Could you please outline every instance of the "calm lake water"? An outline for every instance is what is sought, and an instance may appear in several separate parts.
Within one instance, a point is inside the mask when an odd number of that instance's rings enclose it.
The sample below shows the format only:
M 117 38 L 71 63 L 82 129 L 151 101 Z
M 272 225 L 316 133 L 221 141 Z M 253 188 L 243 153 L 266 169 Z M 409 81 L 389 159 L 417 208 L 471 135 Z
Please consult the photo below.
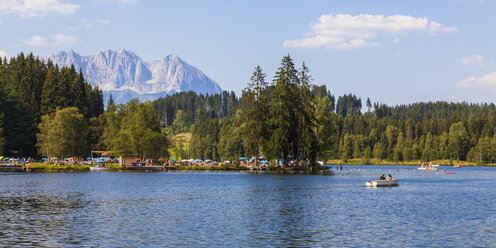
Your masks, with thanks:
M 446 167 L 447 171 L 457 172 L 453 175 L 432 172 L 414 171 L 415 167 L 385 166 L 345 166 L 345 170 L 332 175 L 276 175 L 239 172 L 82 173 L 0 173 L 0 245 L 49 247 L 72 246 L 119 246 L 142 247 L 164 246 L 197 247 L 252 247 L 256 246 L 293 247 L 324 246 L 345 247 L 356 246 L 403 247 L 496 246 L 496 168 L 470 167 L 455 169 Z M 383 171 L 399 179 L 400 186 L 392 188 L 365 188 L 365 181 L 378 178 Z

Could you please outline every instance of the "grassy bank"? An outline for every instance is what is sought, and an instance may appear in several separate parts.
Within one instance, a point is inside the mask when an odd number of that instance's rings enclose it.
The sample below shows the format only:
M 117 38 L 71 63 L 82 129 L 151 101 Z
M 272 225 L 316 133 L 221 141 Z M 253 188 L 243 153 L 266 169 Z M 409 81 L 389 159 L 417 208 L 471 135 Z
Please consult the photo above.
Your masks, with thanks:
M 357 158 L 353 159 L 349 159 L 345 162 L 339 159 L 329 160 L 325 164 L 332 165 L 342 165 L 340 164 L 347 165 L 407 165 L 418 166 L 419 164 L 419 160 L 409 161 L 394 161 L 388 160 L 368 159 L 364 159 Z M 460 164 L 464 166 L 496 166 L 496 164 L 479 164 L 471 162 L 465 161 L 461 161 L 439 160 L 432 160 L 434 161 L 424 162 L 426 164 L 430 163 L 439 165 L 450 166 L 457 164 Z
M 31 166 L 28 168 L 32 171 L 39 172 L 77 172 L 90 171 L 90 167 L 95 166 L 93 165 L 57 165 L 45 163 L 31 163 Z M 120 166 L 116 163 L 109 163 L 105 166 L 111 169 L 109 170 L 116 171 L 117 171 L 125 169 L 126 168 Z

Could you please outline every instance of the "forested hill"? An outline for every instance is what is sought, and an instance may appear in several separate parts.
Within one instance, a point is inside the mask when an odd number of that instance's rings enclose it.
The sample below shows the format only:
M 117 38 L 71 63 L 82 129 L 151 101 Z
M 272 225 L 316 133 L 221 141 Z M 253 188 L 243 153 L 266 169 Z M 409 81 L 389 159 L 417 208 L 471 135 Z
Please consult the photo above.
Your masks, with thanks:
M 428 102 L 426 103 L 417 103 L 406 105 L 400 105 L 391 107 L 384 104 L 374 104 L 374 116 L 379 118 L 390 117 L 398 120 L 402 119 L 403 120 L 411 119 L 415 122 L 421 122 L 425 120 L 436 119 L 462 118 L 466 119 L 470 116 L 475 117 L 487 117 L 496 115 L 496 109 L 493 103 L 489 104 L 485 103 L 481 104 L 468 103 L 464 102 L 460 103 L 436 102 Z
M 493 163 L 496 157 L 496 106 L 492 104 L 484 104 L 437 102 L 415 103 L 407 105 L 390 106 L 380 103 L 373 103 L 367 98 L 363 114 L 362 110 L 362 99 L 352 94 L 336 97 L 324 86 L 310 85 L 295 85 L 285 88 L 281 87 L 281 92 L 275 92 L 278 83 L 286 79 L 274 78 L 272 85 L 266 82 L 262 71 L 259 67 L 252 76 L 252 81 L 245 89 L 239 99 L 233 92 L 204 96 L 190 92 L 177 94 L 156 100 L 153 104 L 164 127 L 172 134 L 183 132 L 192 132 L 192 140 L 189 153 L 191 157 L 207 159 L 226 159 L 259 154 L 274 158 L 294 157 L 307 137 L 314 145 L 309 148 L 311 152 L 299 159 L 306 160 L 312 156 L 318 160 L 341 159 L 346 160 L 354 158 L 400 161 L 429 161 L 433 160 L 472 161 L 480 164 Z M 292 105 L 288 110 L 288 117 L 284 121 L 278 118 L 286 113 L 277 113 L 275 106 L 291 105 L 297 102 L 304 102 L 297 91 L 293 92 L 292 101 L 283 101 L 282 96 L 291 90 L 305 88 L 312 93 L 307 105 Z M 300 135 L 303 124 L 297 124 L 302 114 L 307 115 L 310 121 L 306 125 L 313 131 L 300 138 L 291 139 Z M 277 137 L 278 123 L 284 123 L 287 137 Z M 281 148 L 276 152 L 272 151 L 280 142 L 292 142 L 291 147 Z M 304 112 L 296 113 L 291 117 L 291 111 L 299 108 L 307 108 Z M 284 66 L 291 68 L 292 61 L 285 61 L 279 70 L 284 70 Z M 297 123 L 292 132 L 291 123 Z M 296 72 L 294 81 L 299 80 Z

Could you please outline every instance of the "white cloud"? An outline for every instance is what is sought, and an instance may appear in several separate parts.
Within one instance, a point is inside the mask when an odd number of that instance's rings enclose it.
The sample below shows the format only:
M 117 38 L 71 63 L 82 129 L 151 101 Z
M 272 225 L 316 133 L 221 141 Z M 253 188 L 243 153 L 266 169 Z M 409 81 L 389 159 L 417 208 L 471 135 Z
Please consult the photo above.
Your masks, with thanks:
M 82 23 L 82 25 L 81 26 L 88 29 L 90 29 L 94 26 L 85 18 L 81 18 L 80 20 Z
M 56 45 L 71 45 L 77 43 L 77 39 L 74 37 L 62 34 L 57 34 L 53 36 L 53 44 Z
M 439 33 L 444 32 L 452 32 L 456 31 L 456 28 L 454 27 L 448 27 L 443 25 L 439 23 L 434 21 L 430 21 L 429 30 L 431 34 L 436 35 Z
M 101 2 L 116 3 L 120 4 L 122 6 L 126 5 L 135 4 L 139 1 L 137 0 L 100 0 Z
M 0 58 L 9 57 L 7 53 L 4 51 L 0 50 Z
M 117 2 L 123 4 L 133 4 L 137 3 L 138 0 L 114 0 Z
M 483 56 L 479 55 L 473 55 L 469 57 L 463 57 L 457 61 L 460 62 L 458 63 L 465 65 L 470 64 L 474 64 L 483 67 L 487 64 L 487 61 Z
M 427 17 L 418 18 L 402 15 L 385 16 L 381 15 L 373 15 L 363 14 L 355 16 L 344 14 L 338 14 L 336 15 L 331 14 L 327 15 L 321 15 L 318 22 L 310 25 L 310 30 L 302 39 L 287 40 L 283 42 L 283 47 L 324 47 L 332 49 L 346 49 L 379 45 L 377 42 L 370 41 L 381 33 L 397 35 L 412 32 L 426 32 L 432 34 L 457 31 L 454 27 L 447 27 L 435 21 L 430 21 Z
M 74 37 L 62 34 L 57 34 L 53 35 L 48 39 L 42 36 L 36 35 L 31 37 L 23 42 L 25 45 L 34 46 L 53 46 L 68 45 L 72 45 L 78 42 L 78 40 Z
M 492 72 L 481 77 L 469 77 L 462 81 L 457 84 L 458 87 L 467 88 L 486 88 L 490 89 L 494 92 L 496 93 L 496 72 Z
M 23 42 L 27 45 L 34 46 L 47 46 L 48 44 L 46 38 L 41 36 L 35 35 L 28 39 Z
M 395 44 L 399 43 L 400 39 L 398 38 L 396 38 L 392 40 L 391 43 Z
M 42 16 L 46 15 L 50 13 L 55 13 L 67 15 L 74 13 L 80 6 L 73 4 L 63 3 L 58 0 L 0 0 L 0 12 L 13 13 L 19 14 L 23 17 L 38 16 Z
M 106 19 L 98 19 L 97 22 L 103 24 L 109 24 L 110 22 L 110 20 Z

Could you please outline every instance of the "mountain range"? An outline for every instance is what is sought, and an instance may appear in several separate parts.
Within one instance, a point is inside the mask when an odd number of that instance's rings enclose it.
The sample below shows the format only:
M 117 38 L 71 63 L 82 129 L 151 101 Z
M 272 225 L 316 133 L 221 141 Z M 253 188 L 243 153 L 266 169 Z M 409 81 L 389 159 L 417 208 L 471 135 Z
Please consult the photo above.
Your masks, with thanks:
M 100 50 L 96 54 L 83 56 L 72 50 L 67 52 L 63 51 L 58 54 L 47 56 L 54 62 L 60 66 L 58 67 L 74 65 L 77 70 L 81 69 L 86 79 L 94 86 L 98 86 L 103 92 L 106 100 L 111 93 L 114 100 L 118 103 L 124 103 L 133 98 L 137 98 L 142 101 L 147 100 L 152 100 L 170 94 L 186 91 L 194 91 L 198 93 L 207 94 L 219 93 L 222 91 L 218 83 L 207 76 L 197 68 L 187 63 L 175 54 L 171 54 L 160 60 L 149 62 L 144 61 L 134 53 L 122 48 L 116 51 L 110 50 Z

